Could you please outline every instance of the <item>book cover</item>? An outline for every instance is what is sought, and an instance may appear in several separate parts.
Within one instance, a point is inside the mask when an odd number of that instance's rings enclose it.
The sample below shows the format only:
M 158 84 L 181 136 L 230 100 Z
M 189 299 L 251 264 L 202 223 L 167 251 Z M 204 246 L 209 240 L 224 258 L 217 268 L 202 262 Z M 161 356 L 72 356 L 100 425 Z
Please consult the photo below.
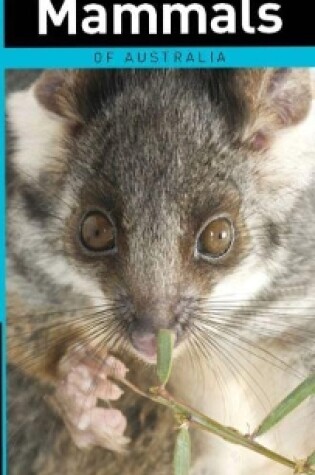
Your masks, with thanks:
M 3 475 L 311 475 L 315 473 L 315 304 L 314 254 L 315 192 L 315 37 L 311 2 L 240 0 L 197 2 L 113 2 L 81 0 L 3 0 L 0 45 L 2 126 L 0 190 L 1 222 L 0 244 L 1 264 L 0 360 L 1 376 L 1 458 Z

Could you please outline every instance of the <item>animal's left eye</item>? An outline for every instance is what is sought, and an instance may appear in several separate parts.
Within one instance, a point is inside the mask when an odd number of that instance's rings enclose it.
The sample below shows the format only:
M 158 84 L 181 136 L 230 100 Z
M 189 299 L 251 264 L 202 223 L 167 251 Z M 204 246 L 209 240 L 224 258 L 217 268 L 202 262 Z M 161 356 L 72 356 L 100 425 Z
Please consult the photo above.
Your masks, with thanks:
M 232 247 L 234 239 L 234 227 L 230 220 L 224 217 L 219 217 L 209 222 L 202 231 L 198 239 L 197 248 L 199 256 L 210 259 L 220 259 L 226 255 Z
M 111 251 L 115 249 L 115 230 L 113 224 L 106 214 L 102 212 L 98 211 L 94 211 L 86 215 L 81 225 L 81 241 L 85 248 L 90 251 L 97 252 L 107 252 Z

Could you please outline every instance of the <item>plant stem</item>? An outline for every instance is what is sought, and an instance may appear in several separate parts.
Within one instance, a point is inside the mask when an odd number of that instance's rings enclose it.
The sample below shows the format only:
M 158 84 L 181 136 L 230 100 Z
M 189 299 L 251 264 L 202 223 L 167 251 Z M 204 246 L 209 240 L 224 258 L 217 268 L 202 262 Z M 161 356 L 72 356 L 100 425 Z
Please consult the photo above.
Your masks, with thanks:
M 242 446 L 262 455 L 278 463 L 293 469 L 297 466 L 294 462 L 273 452 L 247 437 L 236 430 L 222 425 L 197 411 L 179 402 L 164 391 L 157 397 L 169 403 L 172 408 L 186 416 L 190 423 L 192 425 L 206 431 L 218 436 L 231 443 Z
M 163 387 L 152 389 L 150 395 L 144 392 L 125 379 L 118 379 L 119 382 L 137 394 L 156 403 L 163 405 L 180 414 L 188 421 L 190 425 L 217 436 L 233 444 L 244 447 L 265 457 L 277 463 L 296 471 L 297 463 L 276 453 L 253 440 L 248 436 L 242 434 L 238 431 L 232 428 L 224 426 L 212 419 L 204 415 L 198 411 L 179 401 L 174 399 Z M 315 471 L 308 467 L 305 472 L 306 475 L 315 475 Z

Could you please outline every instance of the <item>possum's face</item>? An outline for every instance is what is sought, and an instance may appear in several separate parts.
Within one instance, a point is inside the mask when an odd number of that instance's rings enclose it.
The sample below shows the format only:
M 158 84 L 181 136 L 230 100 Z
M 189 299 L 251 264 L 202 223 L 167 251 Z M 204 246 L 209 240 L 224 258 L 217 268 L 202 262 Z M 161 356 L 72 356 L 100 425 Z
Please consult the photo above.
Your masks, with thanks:
M 301 191 L 308 185 L 312 163 L 308 152 L 313 136 L 309 113 L 311 101 L 308 73 L 304 71 L 158 71 L 154 72 L 64 71 L 45 73 L 30 91 L 15 94 L 9 101 L 9 120 L 18 140 L 13 163 L 19 186 L 13 199 L 18 204 L 12 212 L 19 217 L 10 224 L 13 253 L 28 254 L 27 265 L 30 275 L 38 272 L 52 282 L 56 288 L 71 286 L 73 291 L 90 299 L 101 310 L 91 323 L 98 338 L 107 338 L 110 344 L 125 343 L 148 361 L 154 359 L 156 350 L 155 335 L 160 328 L 172 328 L 176 332 L 178 348 L 202 339 L 210 326 L 216 334 L 231 322 L 243 333 L 250 333 L 252 316 L 238 320 L 241 309 L 270 289 L 286 265 L 286 242 L 284 230 Z

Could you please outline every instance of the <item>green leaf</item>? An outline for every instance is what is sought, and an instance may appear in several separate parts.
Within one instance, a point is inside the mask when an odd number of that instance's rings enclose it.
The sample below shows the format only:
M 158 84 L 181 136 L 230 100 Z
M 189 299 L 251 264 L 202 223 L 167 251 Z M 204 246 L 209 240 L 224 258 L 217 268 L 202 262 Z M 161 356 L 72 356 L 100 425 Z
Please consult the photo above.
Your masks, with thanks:
M 274 409 L 270 414 L 262 423 L 254 434 L 255 438 L 263 435 L 269 431 L 289 414 L 292 412 L 300 405 L 309 397 L 315 394 L 315 375 L 312 375 L 297 388 Z
M 307 460 L 307 463 L 310 467 L 315 466 L 315 451 L 314 451 Z
M 175 449 L 174 460 L 174 475 L 188 475 L 190 470 L 191 460 L 191 441 L 189 431 L 187 427 L 182 427 L 177 437 Z
M 175 340 L 175 336 L 173 332 L 169 330 L 159 330 L 158 341 L 157 364 L 157 374 L 160 381 L 162 385 L 166 385 L 169 379 L 171 373 L 172 365 L 172 359 Z

